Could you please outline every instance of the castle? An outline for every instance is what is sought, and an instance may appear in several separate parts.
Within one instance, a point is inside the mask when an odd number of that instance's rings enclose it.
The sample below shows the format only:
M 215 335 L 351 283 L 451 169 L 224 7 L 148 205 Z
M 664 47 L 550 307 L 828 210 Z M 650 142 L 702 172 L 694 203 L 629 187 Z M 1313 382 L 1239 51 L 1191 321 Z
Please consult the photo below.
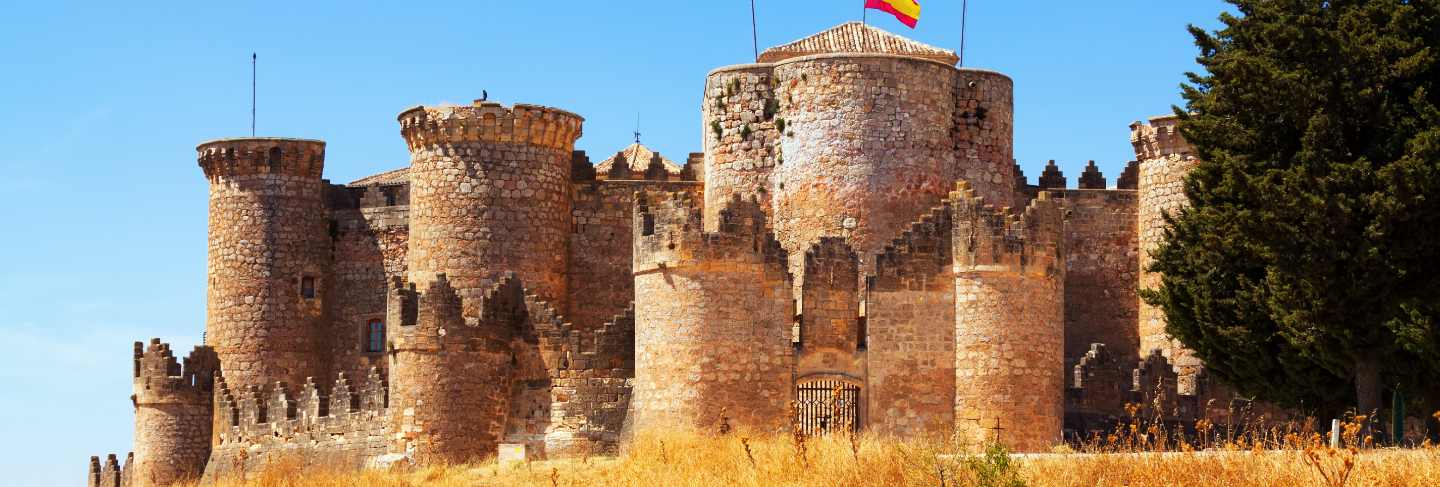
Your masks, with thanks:
M 319 464 L 359 468 L 395 462 L 473 461 L 505 451 L 541 458 L 616 453 L 632 432 L 661 427 L 815 434 L 856 428 L 899 437 L 952 436 L 971 443 L 998 441 L 1018 451 L 1038 451 L 1111 425 L 1130 402 L 1176 422 L 1227 414 L 1230 397 L 1206 378 L 1202 364 L 1165 335 L 1163 313 L 1140 302 L 1136 290 L 1159 282 L 1144 270 L 1148 252 L 1163 239 L 1163 213 L 1185 203 L 1180 180 L 1195 161 L 1170 116 L 1130 126 L 1136 159 L 1111 189 L 1092 161 L 1072 189 L 1053 160 L 1033 186 L 1013 163 L 1013 86 L 1003 73 L 957 67 L 957 55 L 854 22 L 764 52 L 756 63 L 718 68 L 707 75 L 699 125 L 704 150 L 676 163 L 636 143 L 596 165 L 575 147 L 584 119 L 565 110 L 529 105 L 416 106 L 397 116 L 411 164 L 340 186 L 324 180 L 325 142 L 283 138 L 220 139 L 198 145 L 198 162 L 210 187 L 206 341 L 181 360 L 160 339 L 134 345 L 135 441 L 131 457 L 91 458 L 88 481 L 99 486 L 168 485 L 184 478 L 246 475 L 283 456 Z

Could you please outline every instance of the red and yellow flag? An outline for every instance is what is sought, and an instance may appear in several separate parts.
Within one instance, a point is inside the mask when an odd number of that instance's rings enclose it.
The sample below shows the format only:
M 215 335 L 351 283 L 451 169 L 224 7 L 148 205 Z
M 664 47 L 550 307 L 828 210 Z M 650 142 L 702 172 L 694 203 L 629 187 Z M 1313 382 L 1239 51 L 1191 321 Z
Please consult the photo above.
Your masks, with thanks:
M 902 23 L 913 29 L 915 28 L 921 13 L 921 8 L 917 0 L 867 0 L 866 5 L 866 9 L 874 9 L 884 11 L 893 15 Z

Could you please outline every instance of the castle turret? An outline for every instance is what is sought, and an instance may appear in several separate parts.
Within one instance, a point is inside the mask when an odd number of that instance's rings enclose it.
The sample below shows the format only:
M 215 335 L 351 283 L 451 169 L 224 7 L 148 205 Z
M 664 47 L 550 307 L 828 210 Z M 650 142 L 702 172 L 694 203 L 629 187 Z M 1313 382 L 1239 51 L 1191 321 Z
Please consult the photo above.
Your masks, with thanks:
M 700 211 L 687 193 L 636 194 L 634 263 L 635 293 L 635 382 L 630 414 L 632 429 L 699 428 L 714 431 L 724 414 L 732 426 L 763 432 L 781 431 L 789 418 L 789 403 L 793 397 L 792 283 L 786 270 L 786 254 L 764 227 L 764 212 L 756 201 L 734 196 L 720 212 L 717 232 L 703 232 Z
M 847 23 L 810 37 L 763 52 L 759 64 L 719 68 L 710 74 L 703 107 L 706 147 L 706 226 L 713 231 L 717 207 L 732 195 L 757 196 L 771 216 L 777 238 L 792 256 L 790 270 L 803 281 L 802 255 L 822 237 L 841 237 L 862 257 L 876 254 L 911 223 L 911 219 L 941 202 L 957 178 L 969 179 L 983 197 L 1007 201 L 1013 193 L 1012 137 L 1012 81 L 994 72 L 956 68 L 956 54 L 857 23 Z
M 224 375 L 233 388 L 282 382 L 302 384 L 307 376 L 326 376 L 319 349 L 330 246 L 325 198 L 326 183 L 321 179 L 326 143 L 313 140 L 271 138 L 221 139 L 197 147 L 199 163 L 210 183 L 206 343 L 214 347 L 224 365 Z
M 566 310 L 568 242 L 572 222 L 571 165 L 574 142 L 581 135 L 582 117 L 562 110 L 520 103 L 509 109 L 499 104 L 478 101 L 472 106 L 415 107 L 398 115 L 402 134 L 411 153 L 410 238 L 408 256 L 409 280 L 424 288 L 442 272 L 463 301 L 465 318 L 479 316 L 479 299 L 506 272 L 515 271 L 533 292 L 562 311 Z
M 1194 156 L 1193 150 L 1178 132 L 1179 117 L 1172 115 L 1151 118 L 1149 125 L 1138 122 L 1131 125 L 1131 139 L 1139 165 L 1138 193 L 1139 197 L 1139 288 L 1144 289 L 1155 289 L 1161 284 L 1161 275 L 1147 270 L 1153 260 L 1151 254 L 1164 242 L 1164 214 L 1172 213 L 1188 204 L 1184 190 L 1184 176 L 1200 162 Z M 1165 331 L 1166 323 L 1163 311 L 1140 300 L 1139 308 L 1141 348 L 1137 355 L 1144 358 L 1157 350 L 1175 366 L 1181 377 L 1181 392 L 1194 394 L 1193 378 L 1201 364 L 1193 354 L 1169 336 Z
M 1019 215 L 987 206 L 962 182 L 954 200 L 954 254 L 956 274 L 956 429 L 960 439 L 975 447 L 996 440 L 1015 451 L 1045 451 L 1061 441 L 1064 390 L 1063 207 L 1045 191 Z
M 390 340 L 390 399 L 392 452 L 409 454 L 423 462 L 465 463 L 495 455 L 499 441 L 503 437 L 516 358 L 509 343 L 526 312 L 524 290 L 512 273 L 475 299 L 479 314 L 473 321 L 462 316 L 462 300 L 445 273 L 437 273 L 422 293 L 396 283 L 391 290 L 391 321 L 399 325 Z
M 215 374 L 220 370 L 220 360 L 212 348 L 196 347 L 180 364 L 173 355 L 169 346 L 154 338 L 147 346 L 139 341 L 134 344 L 134 388 L 135 422 L 133 466 L 127 467 L 126 476 L 130 478 L 129 487 L 168 486 L 181 481 L 199 479 L 212 450 L 212 400 Z

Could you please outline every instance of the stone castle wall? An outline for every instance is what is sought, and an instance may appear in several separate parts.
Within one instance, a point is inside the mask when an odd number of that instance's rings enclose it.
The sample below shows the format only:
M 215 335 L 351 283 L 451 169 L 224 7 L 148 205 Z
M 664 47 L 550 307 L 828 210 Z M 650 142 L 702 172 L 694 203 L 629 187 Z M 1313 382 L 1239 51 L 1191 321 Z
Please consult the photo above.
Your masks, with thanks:
M 1129 190 L 1078 189 L 1065 191 L 1063 200 L 1069 213 L 1065 228 L 1066 264 L 1064 293 L 1065 315 L 1065 364 L 1072 367 L 1087 353 L 1092 343 L 1104 343 L 1117 358 L 1127 361 L 1138 360 L 1139 341 L 1136 279 L 1138 274 L 1137 245 L 1137 192 Z
M 636 310 L 634 394 L 630 413 L 633 431 L 661 428 L 698 428 L 713 431 L 725 416 L 731 426 L 762 432 L 784 431 L 793 393 L 792 319 L 795 312 L 785 253 L 765 228 L 763 211 L 758 202 L 741 200 L 737 194 L 719 213 L 716 232 L 703 232 L 700 211 L 685 192 L 645 196 L 637 201 L 634 262 Z
M 956 391 L 955 348 L 956 312 L 952 238 L 953 203 L 947 200 L 923 215 L 875 257 L 876 273 L 869 281 L 866 296 L 867 352 L 869 393 L 868 426 L 878 433 L 908 438 L 945 434 L 953 429 Z
M 385 326 L 387 282 L 406 276 L 406 258 L 409 236 L 408 183 L 354 188 L 335 187 L 331 213 L 334 221 L 333 247 L 334 261 L 328 315 L 331 319 L 329 331 L 329 352 L 335 371 L 345 373 L 352 377 L 362 377 L 373 367 L 384 372 L 388 366 L 383 345 L 379 351 L 372 350 L 368 328 L 373 321 Z
M 574 142 L 581 134 L 582 118 L 569 112 L 526 104 L 507 109 L 495 103 L 478 102 L 473 106 L 417 107 L 399 114 L 401 131 L 411 152 L 410 183 L 410 245 L 407 257 L 409 281 L 425 285 L 443 272 L 463 299 L 466 317 L 477 317 L 479 303 L 474 301 L 505 272 L 515 272 L 541 296 L 565 310 L 568 237 L 571 231 L 571 158 Z
M 323 142 L 293 139 L 228 139 L 204 143 L 198 147 L 199 163 L 210 183 L 206 341 L 215 348 L 225 366 L 224 375 L 234 385 L 260 385 L 275 381 L 302 382 L 308 376 L 321 375 L 327 370 L 319 333 L 328 283 L 329 250 L 325 183 L 321 180 L 325 146 Z
M 203 482 L 252 479 L 270 465 L 288 463 L 302 468 L 313 467 L 342 470 L 357 470 L 371 464 L 386 451 L 388 436 L 387 384 L 379 369 L 371 369 L 368 373 L 355 378 L 341 372 L 333 383 L 319 385 L 309 380 L 292 390 L 284 383 L 233 389 L 222 381 L 216 384 L 214 393 L 217 441 L 204 473 Z
M 577 181 L 574 185 L 573 231 L 571 235 L 569 263 L 570 311 L 568 318 L 581 328 L 594 328 L 624 312 L 634 299 L 634 281 L 631 273 L 633 244 L 634 196 L 637 192 L 655 191 L 662 192 L 688 191 L 697 200 L 703 197 L 704 183 L 684 181 L 640 181 Z
M 859 257 L 840 237 L 825 237 L 817 241 L 803 256 L 803 265 L 807 278 L 801 285 L 799 340 L 800 344 L 796 375 L 802 378 L 815 374 L 841 375 L 858 382 L 865 374 L 861 361 L 862 343 Z
M 1022 214 L 1014 215 L 987 207 L 962 182 L 959 196 L 952 197 L 956 206 L 954 238 L 956 270 L 956 426 L 959 440 L 975 446 L 996 440 L 1017 451 L 1045 451 L 1060 441 L 1063 419 L 1064 263 L 1063 206 L 1043 192 Z

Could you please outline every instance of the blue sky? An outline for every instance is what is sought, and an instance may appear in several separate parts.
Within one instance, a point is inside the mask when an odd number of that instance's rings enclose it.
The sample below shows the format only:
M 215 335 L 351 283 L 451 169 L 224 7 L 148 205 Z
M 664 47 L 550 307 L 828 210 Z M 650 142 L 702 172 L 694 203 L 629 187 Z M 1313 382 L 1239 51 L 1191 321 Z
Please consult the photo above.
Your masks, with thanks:
M 492 100 L 555 105 L 586 116 L 585 135 L 577 144 L 597 161 L 629 143 L 638 113 L 645 143 L 677 160 L 700 148 L 699 105 L 705 74 L 712 68 L 752 60 L 749 4 L 745 1 L 481 1 L 339 2 L 8 2 L 0 12 L 0 198 L 0 256 L 0 439 L 0 468 L 15 485 L 79 485 L 89 455 L 128 451 L 131 436 L 129 375 L 131 342 L 159 336 L 185 351 L 199 340 L 204 321 L 207 187 L 194 158 L 198 141 L 249 133 L 250 52 L 260 53 L 258 135 L 320 138 L 328 142 L 326 176 L 339 183 L 408 163 L 394 116 L 408 106 L 443 102 L 466 103 L 487 89 Z M 1188 22 L 1214 28 L 1221 1 L 973 1 L 970 5 L 967 65 L 998 70 L 1015 78 L 1015 155 L 1033 182 L 1048 158 L 1058 160 L 1073 185 L 1087 159 L 1095 159 L 1112 182 L 1131 155 L 1127 124 L 1169 110 L 1196 52 L 1184 27 Z M 860 16 L 862 1 L 758 0 L 760 49 L 799 38 Z M 923 16 L 914 32 L 876 11 L 870 23 L 936 46 L 959 47 L 960 0 L 922 0 Z

